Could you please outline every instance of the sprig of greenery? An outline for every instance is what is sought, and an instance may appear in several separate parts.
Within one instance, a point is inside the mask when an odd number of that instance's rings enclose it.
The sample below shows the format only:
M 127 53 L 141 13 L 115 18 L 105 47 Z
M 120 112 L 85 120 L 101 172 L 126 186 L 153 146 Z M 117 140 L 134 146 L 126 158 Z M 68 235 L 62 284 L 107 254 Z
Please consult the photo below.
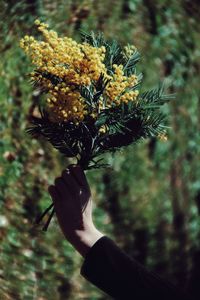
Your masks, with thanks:
M 26 131 L 34 136 L 43 135 L 52 145 L 67 157 L 75 157 L 80 164 L 86 169 L 87 169 L 91 160 L 106 152 L 114 152 L 119 149 L 137 141 L 141 139 L 164 134 L 166 129 L 164 124 L 165 116 L 159 110 L 162 105 L 171 99 L 171 95 L 167 96 L 163 94 L 163 87 L 161 86 L 156 89 L 143 93 L 138 100 L 138 102 L 129 102 L 128 104 L 122 103 L 121 105 L 106 109 L 101 112 L 96 120 L 88 116 L 81 122 L 77 124 L 70 121 L 58 123 L 54 123 L 49 120 L 48 114 L 44 109 L 40 108 L 41 118 L 32 117 L 32 126 Z M 82 96 L 84 96 L 95 105 L 94 94 L 84 86 Z M 106 126 L 106 133 L 102 134 L 98 131 L 102 126 Z
M 57 149 L 67 157 L 75 157 L 77 161 L 85 169 L 102 166 L 96 158 L 106 152 L 114 152 L 141 139 L 160 135 L 165 133 L 166 127 L 164 124 L 165 120 L 165 116 L 160 111 L 160 107 L 171 99 L 173 95 L 165 95 L 163 83 L 156 88 L 142 93 L 138 97 L 137 101 L 131 101 L 117 105 L 113 104 L 110 108 L 106 107 L 106 103 L 104 103 L 105 109 L 100 111 L 96 120 L 89 115 L 86 116 L 83 121 L 76 123 L 71 121 L 55 123 L 51 121 L 45 108 L 40 108 L 41 118 L 32 117 L 32 126 L 27 129 L 27 132 L 35 136 L 41 135 L 45 138 Z M 127 56 L 120 45 L 115 41 L 106 41 L 101 33 L 95 35 L 92 31 L 90 34 L 82 32 L 82 40 L 90 44 L 95 47 L 105 46 L 107 50 L 104 63 L 109 71 L 113 72 L 112 68 L 113 64 L 123 64 L 125 74 L 129 76 L 135 73 L 136 64 L 139 60 L 139 54 L 136 50 L 129 56 Z M 98 80 L 92 82 L 90 86 L 82 86 L 76 87 L 79 91 L 90 111 L 97 109 L 99 104 L 99 100 L 102 95 L 109 80 L 105 79 L 102 73 Z M 58 76 L 54 76 L 46 72 L 42 72 L 42 76 L 50 80 L 52 84 L 58 84 L 61 80 Z M 132 86 L 131 89 L 140 88 L 141 79 L 137 84 Z M 105 128 L 105 133 L 101 133 L 100 128 Z M 33 83 L 40 86 L 39 78 L 37 82 Z

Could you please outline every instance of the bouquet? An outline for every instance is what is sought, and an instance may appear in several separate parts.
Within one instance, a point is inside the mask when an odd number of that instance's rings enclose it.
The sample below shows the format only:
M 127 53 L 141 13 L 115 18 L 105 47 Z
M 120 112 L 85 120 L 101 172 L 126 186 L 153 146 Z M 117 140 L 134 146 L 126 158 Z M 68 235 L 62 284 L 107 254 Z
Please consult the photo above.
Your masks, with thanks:
M 107 166 L 102 160 L 101 155 L 107 152 L 113 153 L 117 150 L 143 139 L 150 137 L 156 137 L 166 140 L 166 133 L 165 116 L 160 110 L 161 106 L 169 100 L 172 95 L 165 95 L 163 91 L 163 85 L 159 84 L 158 88 L 141 93 L 139 91 L 143 76 L 136 74 L 136 65 L 141 57 L 134 45 L 129 45 L 122 47 L 116 40 L 106 41 L 102 33 L 97 34 L 81 32 L 83 42 L 79 43 L 68 37 L 59 37 L 56 32 L 48 29 L 48 25 L 36 19 L 35 24 L 43 37 L 42 41 L 36 39 L 32 36 L 26 36 L 20 41 L 20 45 L 35 66 L 34 70 L 30 75 L 30 79 L 35 88 L 39 89 L 41 93 L 47 95 L 45 101 L 41 101 L 38 106 L 40 116 L 31 116 L 31 126 L 26 130 L 34 137 L 42 136 L 67 157 L 76 159 L 78 164 L 85 170 Z M 54 208 L 52 203 L 37 221 L 39 222 L 49 210 Z M 44 228 L 46 230 L 53 214 L 53 210 Z

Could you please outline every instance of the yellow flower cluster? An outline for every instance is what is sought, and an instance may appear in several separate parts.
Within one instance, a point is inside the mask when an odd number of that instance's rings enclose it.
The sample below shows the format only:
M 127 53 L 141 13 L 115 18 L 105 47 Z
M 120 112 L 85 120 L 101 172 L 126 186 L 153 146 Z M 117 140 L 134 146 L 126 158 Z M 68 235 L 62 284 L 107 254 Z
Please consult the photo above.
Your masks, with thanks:
M 115 71 L 112 79 L 108 85 L 106 89 L 106 94 L 108 98 L 107 103 L 109 107 L 114 101 L 116 104 L 120 104 L 121 102 L 128 103 L 128 101 L 133 101 L 137 98 L 138 94 L 138 90 L 134 91 L 130 91 L 130 87 L 136 85 L 137 83 L 137 76 L 135 75 L 128 77 L 125 76 L 123 70 L 123 65 L 113 65 L 113 67 Z
M 136 51 L 136 47 L 133 45 L 128 44 L 128 45 L 124 47 L 124 53 L 126 57 L 131 57 L 132 54 Z
M 165 142 L 169 139 L 168 138 L 166 133 L 161 133 L 163 134 L 159 134 L 158 137 L 160 140 Z
M 39 81 L 40 86 L 46 90 L 48 94 L 47 103 L 47 108 L 52 121 L 57 122 L 70 120 L 78 122 L 84 119 L 84 116 L 88 114 L 87 107 L 84 100 L 80 94 L 77 87 L 84 85 L 89 86 L 92 81 L 96 81 L 102 73 L 110 81 L 105 90 L 104 96 L 108 107 L 114 102 L 116 104 L 123 102 L 127 103 L 129 101 L 135 100 L 139 91 L 130 91 L 130 87 L 137 83 L 137 78 L 135 74 L 127 78 L 123 72 L 123 65 L 114 65 L 114 72 L 113 76 L 108 75 L 106 67 L 104 63 L 105 54 L 106 50 L 104 46 L 97 48 L 92 46 L 87 43 L 78 43 L 72 39 L 67 37 L 59 38 L 56 32 L 48 29 L 48 25 L 37 20 L 35 22 L 44 39 L 43 41 L 38 41 L 32 36 L 25 36 L 20 42 L 20 46 L 31 59 L 33 64 L 36 66 L 36 71 L 31 73 L 31 77 L 33 81 Z M 101 98 L 98 111 L 93 111 L 91 115 L 95 118 L 99 112 L 103 109 L 103 98 Z M 58 79 L 57 83 L 53 84 L 51 79 L 43 74 L 49 74 L 54 78 Z

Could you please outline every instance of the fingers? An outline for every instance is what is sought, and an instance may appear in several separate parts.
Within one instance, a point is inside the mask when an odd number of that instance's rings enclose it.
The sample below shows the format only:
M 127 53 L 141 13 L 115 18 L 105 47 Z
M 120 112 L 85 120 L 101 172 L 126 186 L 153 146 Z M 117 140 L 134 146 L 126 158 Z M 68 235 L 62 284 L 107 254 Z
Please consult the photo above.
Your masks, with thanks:
M 82 196 L 78 193 L 80 193 L 82 188 L 84 188 L 88 189 L 89 185 L 88 184 L 87 179 L 82 168 L 78 165 L 70 165 L 67 169 L 63 171 L 61 177 L 56 178 L 55 181 L 55 185 L 51 185 L 48 189 L 49 193 L 54 201 L 59 200 L 64 200 L 69 196 L 77 195 Z
M 88 184 L 87 179 L 83 170 L 80 165 L 71 165 L 67 168 L 71 171 L 70 172 L 76 180 L 80 186 L 81 185 L 83 187 L 88 187 Z
M 59 177 L 55 179 L 55 185 L 53 185 L 49 186 L 48 190 L 54 202 L 56 201 L 63 200 L 68 197 L 66 196 L 69 195 L 69 192 L 65 183 L 63 179 L 64 178 Z
M 74 177 L 71 173 L 69 169 L 67 169 L 62 172 L 62 178 L 67 188 L 70 192 L 74 194 L 75 192 L 76 194 L 79 188 L 79 185 Z
M 59 194 L 62 199 L 65 199 L 69 193 L 69 188 L 66 184 L 66 183 L 62 177 L 59 177 L 55 179 L 55 186 Z
M 59 196 L 58 191 L 57 191 L 55 186 L 54 185 L 50 185 L 48 188 L 48 191 L 54 203 L 56 200 L 59 200 Z

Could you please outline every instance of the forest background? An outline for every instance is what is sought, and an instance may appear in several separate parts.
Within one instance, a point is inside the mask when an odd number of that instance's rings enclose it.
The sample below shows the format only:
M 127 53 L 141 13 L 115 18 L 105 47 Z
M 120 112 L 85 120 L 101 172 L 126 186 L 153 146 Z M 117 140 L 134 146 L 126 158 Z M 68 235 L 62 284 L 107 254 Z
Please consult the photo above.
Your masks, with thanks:
M 60 231 L 55 217 L 46 234 L 33 225 L 35 218 L 51 202 L 47 190 L 48 186 L 69 162 L 46 142 L 33 139 L 24 132 L 41 95 L 29 85 L 27 73 L 31 70 L 30 62 L 19 47 L 19 40 L 26 34 L 38 35 L 33 24 L 37 18 L 49 24 L 51 28 L 61 34 L 80 40 L 80 30 L 89 31 L 102 31 L 107 38 L 114 38 L 123 44 L 129 43 L 135 45 L 142 54 L 138 69 L 144 77 L 142 89 L 154 88 L 163 78 L 169 87 L 167 92 L 176 93 L 176 98 L 164 107 L 169 121 L 168 142 L 150 139 L 129 147 L 113 156 L 107 155 L 104 159 L 112 165 L 112 169 L 105 169 L 88 171 L 87 176 L 91 186 L 95 207 L 94 213 L 96 226 L 115 241 L 128 254 L 149 268 L 181 287 L 185 286 L 191 277 L 195 284 L 200 267 L 200 168 L 198 164 L 200 160 L 200 87 L 199 83 L 200 63 L 200 7 L 197 0 L 110 0 L 66 1 L 32 0 L 8 1 L 0 0 L 0 193 L 0 299 L 7 300 L 16 299 L 36 300 L 91 299 L 111 299 L 80 276 L 80 270 L 83 260 L 66 241 Z

